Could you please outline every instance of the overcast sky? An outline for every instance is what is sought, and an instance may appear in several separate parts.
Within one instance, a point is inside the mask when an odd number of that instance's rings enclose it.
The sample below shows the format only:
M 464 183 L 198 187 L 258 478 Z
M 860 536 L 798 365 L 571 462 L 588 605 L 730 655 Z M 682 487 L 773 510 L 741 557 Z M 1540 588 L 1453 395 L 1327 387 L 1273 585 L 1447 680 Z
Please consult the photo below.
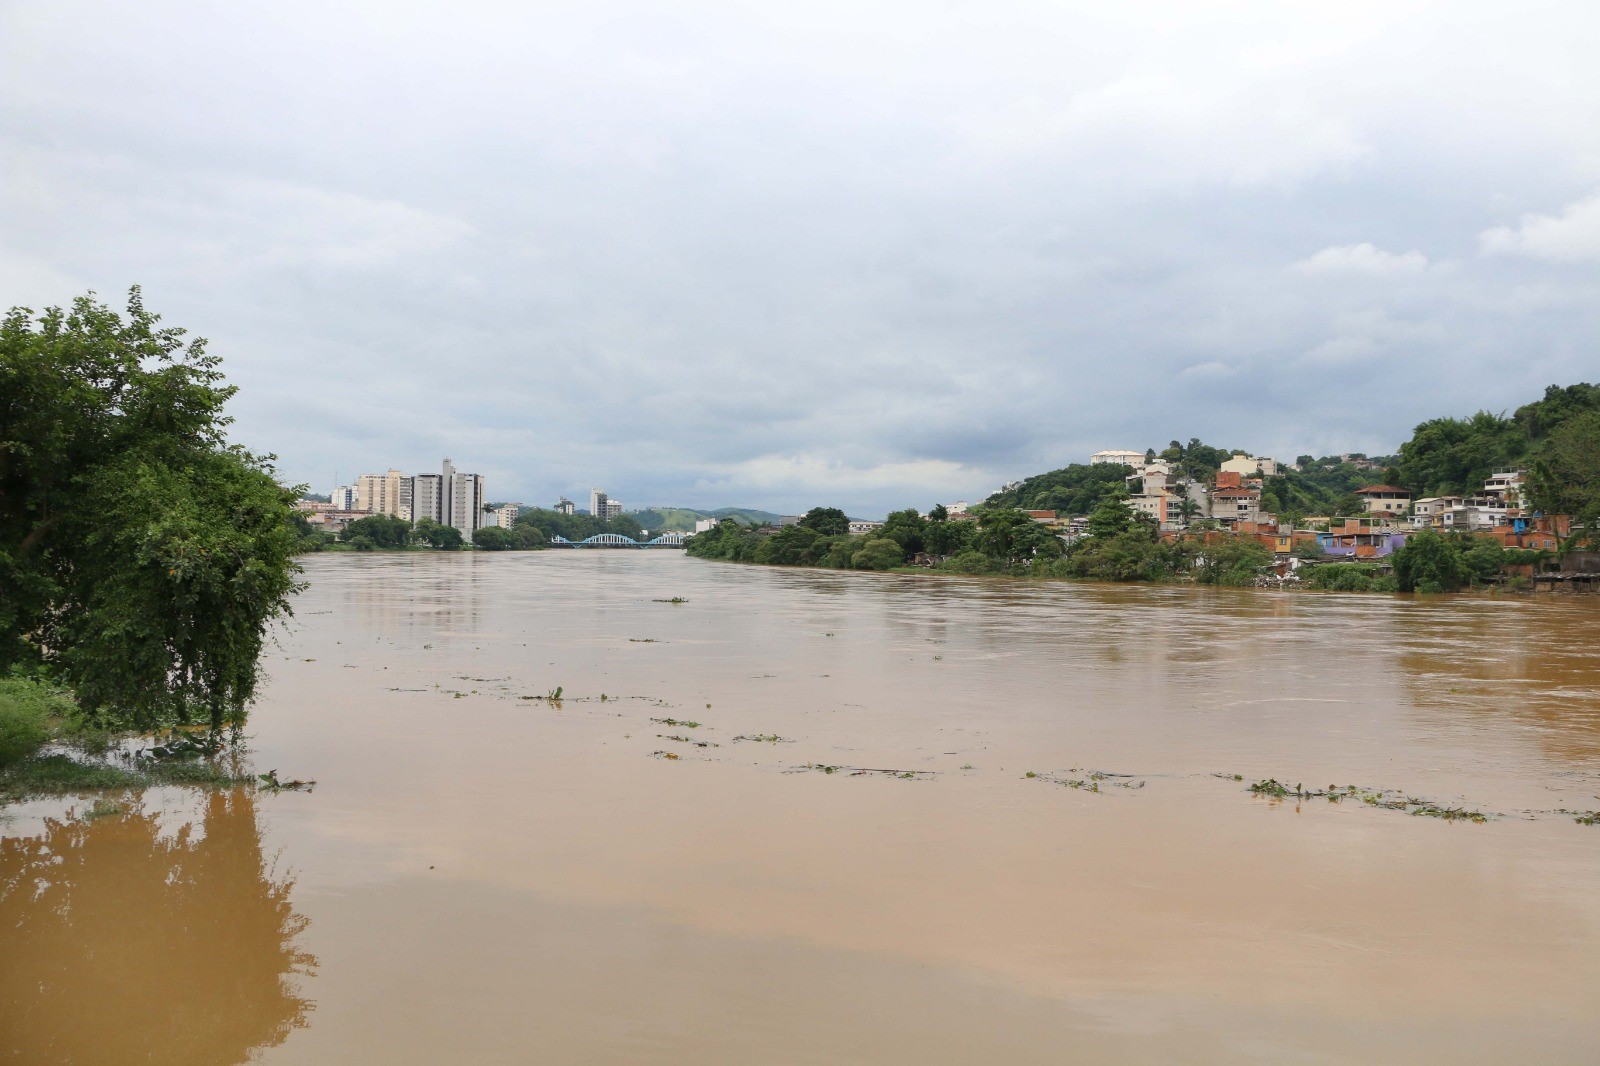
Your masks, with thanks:
M 437 469 L 442 455 L 488 478 L 489 497 L 545 504 L 601 486 L 626 504 L 747 505 L 788 512 L 833 503 L 860 515 L 981 496 L 1003 482 L 1117 449 L 1191 438 L 1272 455 L 1392 450 L 1422 418 L 1518 406 L 1552 384 L 1600 378 L 1600 3 L 1568 2 L 1067 3 L 471 3 L 92 3 L 0 0 L 0 303 L 44 307 L 92 288 L 114 304 L 134 282 L 167 321 L 208 337 L 236 385 L 236 439 L 279 456 L 283 476 L 323 491 L 364 471 Z

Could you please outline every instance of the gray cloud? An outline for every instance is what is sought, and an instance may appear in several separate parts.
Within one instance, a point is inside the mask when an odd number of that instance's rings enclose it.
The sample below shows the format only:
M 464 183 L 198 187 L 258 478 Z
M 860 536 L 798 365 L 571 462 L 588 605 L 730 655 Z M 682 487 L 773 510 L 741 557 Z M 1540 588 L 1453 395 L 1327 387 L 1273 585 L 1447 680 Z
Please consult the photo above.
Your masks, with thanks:
M 1192 437 L 1279 454 L 1390 449 L 1423 417 L 1513 404 L 1596 372 L 1600 74 L 1578 46 L 1600 29 L 1600 14 L 1576 0 L 1529 9 L 1465 2 L 1298 8 L 1190 4 L 806 5 L 764 10 L 733 4 L 214 5 L 154 3 L 129 7 L 17 0 L 0 8 L 0 280 L 7 303 L 58 303 L 91 286 L 110 299 L 136 281 L 168 319 L 209 337 L 242 390 L 234 409 L 240 441 L 279 454 L 284 475 L 320 487 L 368 469 L 433 469 L 442 454 L 489 476 L 491 495 L 540 502 L 600 484 L 628 503 L 748 504 L 785 510 L 834 501 L 862 514 L 963 496 L 1112 447 Z

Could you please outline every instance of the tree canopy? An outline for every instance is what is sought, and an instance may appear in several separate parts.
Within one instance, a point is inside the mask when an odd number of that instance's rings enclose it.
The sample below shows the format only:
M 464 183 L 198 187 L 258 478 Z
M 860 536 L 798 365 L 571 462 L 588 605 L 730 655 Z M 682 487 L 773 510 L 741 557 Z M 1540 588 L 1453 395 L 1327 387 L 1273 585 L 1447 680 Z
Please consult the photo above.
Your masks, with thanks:
M 207 719 L 215 727 L 241 720 L 258 682 L 258 661 L 268 624 L 288 612 L 298 570 L 293 558 L 300 539 L 290 516 L 296 493 L 277 484 L 269 460 L 226 443 L 224 405 L 234 392 L 200 339 L 184 343 L 184 330 L 161 327 L 134 288 L 124 317 L 88 294 L 64 309 L 13 308 L 0 324 L 0 666 L 42 661 L 73 686 L 86 713 L 103 721 L 142 726 Z

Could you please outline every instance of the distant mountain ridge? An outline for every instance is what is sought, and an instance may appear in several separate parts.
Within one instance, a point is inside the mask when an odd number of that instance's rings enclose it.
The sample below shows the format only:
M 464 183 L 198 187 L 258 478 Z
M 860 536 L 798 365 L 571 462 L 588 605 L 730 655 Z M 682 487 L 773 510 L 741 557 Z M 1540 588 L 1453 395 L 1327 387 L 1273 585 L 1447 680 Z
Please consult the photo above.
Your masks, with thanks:
M 780 517 L 777 513 L 751 508 L 727 507 L 713 510 L 673 507 L 658 507 L 629 512 L 645 529 L 672 531 L 693 531 L 696 521 L 709 518 L 721 519 L 731 518 L 746 525 L 776 524 Z

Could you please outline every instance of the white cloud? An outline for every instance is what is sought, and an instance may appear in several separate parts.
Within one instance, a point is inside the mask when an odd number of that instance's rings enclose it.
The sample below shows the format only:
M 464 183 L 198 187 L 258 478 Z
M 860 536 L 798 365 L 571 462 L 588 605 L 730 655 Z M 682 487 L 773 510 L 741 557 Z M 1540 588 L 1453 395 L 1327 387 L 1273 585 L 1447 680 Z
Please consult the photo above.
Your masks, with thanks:
M 1399 275 L 1420 273 L 1428 268 L 1428 258 L 1418 250 L 1397 254 L 1379 248 L 1368 241 L 1356 244 L 1330 246 L 1292 265 L 1291 270 L 1298 273 L 1316 275 L 1354 274 L 1361 275 Z
M 1501 226 L 1480 233 L 1480 247 L 1483 253 L 1519 255 L 1560 262 L 1576 262 L 1600 259 L 1600 192 L 1569 205 L 1559 216 L 1525 213 L 1516 227 Z

